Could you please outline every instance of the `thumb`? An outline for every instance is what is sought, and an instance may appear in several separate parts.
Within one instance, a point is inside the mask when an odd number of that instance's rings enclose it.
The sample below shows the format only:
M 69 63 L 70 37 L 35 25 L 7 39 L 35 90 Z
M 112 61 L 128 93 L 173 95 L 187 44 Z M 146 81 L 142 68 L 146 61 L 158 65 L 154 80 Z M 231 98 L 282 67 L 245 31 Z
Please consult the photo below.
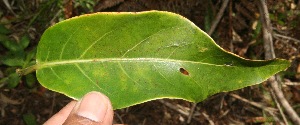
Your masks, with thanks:
M 112 125 L 113 117 L 113 112 L 111 103 L 107 96 L 101 93 L 97 92 L 89 92 L 91 93 L 86 94 L 81 100 L 77 102 L 70 114 L 66 120 L 63 125 L 83 125 L 87 124 L 92 125 Z

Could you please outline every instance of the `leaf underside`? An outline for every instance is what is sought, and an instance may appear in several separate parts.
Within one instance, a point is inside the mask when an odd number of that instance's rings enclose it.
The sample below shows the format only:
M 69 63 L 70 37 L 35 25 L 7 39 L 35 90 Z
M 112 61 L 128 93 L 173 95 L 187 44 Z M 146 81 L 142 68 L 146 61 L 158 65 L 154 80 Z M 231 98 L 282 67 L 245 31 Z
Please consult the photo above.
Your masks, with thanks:
M 272 75 L 280 71 L 285 69 L 289 66 L 289 62 L 285 60 L 252 61 L 243 59 L 233 54 L 226 52 L 214 43 L 210 37 L 191 22 L 182 16 L 168 12 L 154 11 L 134 13 L 120 12 L 122 13 L 98 13 L 80 16 L 67 20 L 61 22 L 47 29 L 43 35 L 38 46 L 36 72 L 39 82 L 45 87 L 51 90 L 62 93 L 74 99 L 79 99 L 85 94 L 91 91 L 100 91 L 109 97 L 113 105 L 113 109 L 120 109 L 147 101 L 162 98 L 173 98 L 182 99 L 194 102 L 199 102 L 216 93 L 235 90 L 262 82 Z

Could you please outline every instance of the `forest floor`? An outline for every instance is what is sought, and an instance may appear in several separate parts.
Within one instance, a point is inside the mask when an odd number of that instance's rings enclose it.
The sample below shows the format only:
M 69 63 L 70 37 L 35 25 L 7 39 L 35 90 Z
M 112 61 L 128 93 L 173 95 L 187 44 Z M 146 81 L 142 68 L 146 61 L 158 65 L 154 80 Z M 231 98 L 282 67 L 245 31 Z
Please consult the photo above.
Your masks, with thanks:
M 71 0 L 51 0 L 47 1 L 43 0 L 12 0 L 10 1 L 4 0 L 0 2 L 0 24 L 10 31 L 4 34 L 10 39 L 17 42 L 22 41 L 23 36 L 27 36 L 30 41 L 24 52 L 30 52 L 36 47 L 43 32 L 50 26 L 62 20 L 79 15 L 87 13 L 100 12 L 118 12 L 127 11 L 136 12 L 150 10 L 160 10 L 173 12 L 182 15 L 190 20 L 207 33 L 210 29 L 212 24 L 223 3 L 223 0 L 214 0 L 210 1 L 200 0 L 104 0 L 87 0 L 83 1 Z M 284 121 L 282 115 L 276 106 L 277 102 L 273 101 L 268 83 L 264 82 L 261 84 L 230 92 L 219 93 L 210 97 L 202 102 L 198 103 L 194 109 L 193 115 L 189 116 L 194 104 L 186 101 L 181 100 L 165 99 L 152 101 L 123 109 L 115 110 L 114 122 L 128 124 L 189 124 L 193 125 L 204 124 L 257 124 L 272 123 L 279 124 Z M 36 80 L 28 78 L 21 78 L 16 85 L 9 85 L 7 81 L 3 82 L 12 70 L 21 67 L 5 65 L 2 60 L 9 51 L 2 43 L 0 46 L 0 109 L 1 113 L 0 120 L 0 125 L 28 125 L 41 124 L 67 104 L 71 99 L 61 94 L 46 89 L 39 84 Z M 297 113 L 300 114 L 300 14 L 300 0 L 267 0 L 274 37 L 274 46 L 276 57 L 286 59 L 292 62 L 291 66 L 286 71 L 279 73 L 283 81 L 281 85 L 286 98 Z M 216 42 L 219 45 L 226 50 L 248 59 L 264 59 L 264 50 L 260 17 L 261 15 L 255 1 L 235 0 L 230 0 L 217 27 L 211 36 Z M 255 103 L 262 106 L 270 108 L 260 108 L 252 104 Z M 33 81 L 30 85 L 26 84 L 28 79 Z M 3 40 L 0 27 L 0 41 Z

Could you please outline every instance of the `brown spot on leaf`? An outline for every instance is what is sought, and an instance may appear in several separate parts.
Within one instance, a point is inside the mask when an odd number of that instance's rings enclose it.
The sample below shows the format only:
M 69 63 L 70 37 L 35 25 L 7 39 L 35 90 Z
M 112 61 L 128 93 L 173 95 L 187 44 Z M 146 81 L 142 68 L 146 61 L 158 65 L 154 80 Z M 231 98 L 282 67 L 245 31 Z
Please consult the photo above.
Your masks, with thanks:
M 189 72 L 183 68 L 180 68 L 179 70 L 182 74 L 187 75 L 189 75 Z

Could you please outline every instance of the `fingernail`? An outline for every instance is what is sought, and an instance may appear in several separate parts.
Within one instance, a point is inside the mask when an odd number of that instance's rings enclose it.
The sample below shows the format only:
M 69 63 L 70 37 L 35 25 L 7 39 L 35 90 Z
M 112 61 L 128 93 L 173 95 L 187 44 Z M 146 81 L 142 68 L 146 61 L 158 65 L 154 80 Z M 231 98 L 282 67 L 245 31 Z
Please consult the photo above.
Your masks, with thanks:
M 79 103 L 81 103 L 80 104 L 76 112 L 76 114 L 82 117 L 84 117 L 96 122 L 103 122 L 104 118 L 105 117 L 108 106 L 108 98 L 104 95 L 98 92 L 90 92 L 83 97 Z

